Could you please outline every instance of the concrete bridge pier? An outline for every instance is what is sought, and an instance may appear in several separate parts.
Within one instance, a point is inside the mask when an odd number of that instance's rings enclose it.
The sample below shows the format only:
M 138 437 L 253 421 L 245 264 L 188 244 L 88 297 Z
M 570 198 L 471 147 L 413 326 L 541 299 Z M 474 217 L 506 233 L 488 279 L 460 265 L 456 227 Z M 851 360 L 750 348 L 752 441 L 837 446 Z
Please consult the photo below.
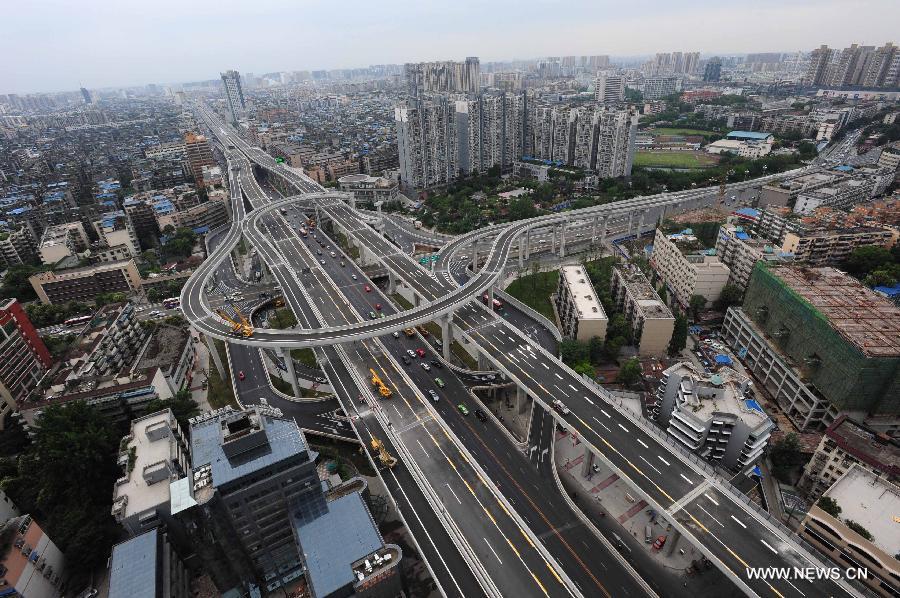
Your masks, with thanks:
M 559 227 L 560 234 L 559 239 L 559 257 L 564 259 L 565 255 L 566 237 L 566 233 L 568 221 L 564 221 Z
M 640 238 L 642 231 L 644 223 L 645 216 L 647 211 L 645 210 L 641 210 L 639 217 L 636 235 L 636 238 Z
M 632 234 L 633 226 L 633 219 L 634 213 L 632 210 L 628 215 L 628 221 L 626 233 L 626 236 L 630 236 Z
M 608 228 L 608 223 L 610 216 L 606 214 L 603 218 L 601 231 L 600 236 L 600 243 L 602 246 L 605 242 Z
M 290 349 L 282 347 L 281 349 L 281 354 L 285 364 L 287 372 L 289 376 L 291 385 L 292 386 L 293 396 L 300 397 L 300 388 L 292 357 L 290 353 Z
M 515 405 L 517 414 L 522 414 L 526 411 L 528 404 L 528 396 L 526 390 L 520 386 L 516 386 L 516 401 Z
M 443 316 L 440 320 L 442 340 L 442 354 L 445 360 L 450 360 L 451 350 L 450 348 L 453 338 L 452 319 L 453 313 Z
M 492 369 L 492 365 L 484 353 L 480 352 L 478 354 L 478 371 L 487 371 Z
M 520 269 L 524 267 L 525 237 L 519 237 L 518 258 L 518 265 Z
M 389 270 L 388 273 L 388 294 L 391 295 L 395 294 L 397 291 L 397 277 L 393 272 Z
M 531 229 L 527 229 L 525 237 L 526 241 L 525 242 L 525 260 L 530 259 L 531 243 Z
M 584 477 L 588 477 L 592 472 L 592 465 L 593 465 L 595 456 L 588 446 L 585 446 L 584 453 L 584 457 L 582 462 L 581 475 Z

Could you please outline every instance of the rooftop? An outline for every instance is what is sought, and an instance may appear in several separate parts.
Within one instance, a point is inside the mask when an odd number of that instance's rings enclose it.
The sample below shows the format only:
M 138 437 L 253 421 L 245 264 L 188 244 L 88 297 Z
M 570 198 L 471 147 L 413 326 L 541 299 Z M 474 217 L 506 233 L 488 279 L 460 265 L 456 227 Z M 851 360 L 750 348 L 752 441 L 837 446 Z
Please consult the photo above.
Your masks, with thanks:
M 579 319 L 590 320 L 602 320 L 607 319 L 604 309 L 598 299 L 594 288 L 587 274 L 582 266 L 565 266 L 560 269 L 562 279 L 568 288 L 579 314 Z
M 843 272 L 831 267 L 815 268 L 782 265 L 769 267 L 770 272 L 786 286 L 806 301 L 825 318 L 834 330 L 868 357 L 900 357 L 900 308 Z
M 190 339 L 190 334 L 186 328 L 163 324 L 157 326 L 137 364 L 137 368 L 159 367 L 165 371 L 177 362 L 183 351 L 186 344 Z
M 626 287 L 643 314 L 645 318 L 658 319 L 673 319 L 674 317 L 670 309 L 666 306 L 640 269 L 632 264 L 615 268 L 621 275 Z
M 113 546 L 110 567 L 109 596 L 113 597 L 146 598 L 155 598 L 157 594 L 157 547 L 159 540 L 159 529 L 156 528 Z
M 757 402 L 743 398 L 750 381 L 728 367 L 721 367 L 711 375 L 686 362 L 679 362 L 664 371 L 670 375 L 680 377 L 682 388 L 690 392 L 684 394 L 688 399 L 679 405 L 679 411 L 690 414 L 700 422 L 705 422 L 717 415 L 731 415 L 743 421 L 752 428 L 768 422 L 769 418 Z
M 831 439 L 843 450 L 863 462 L 887 474 L 893 478 L 900 478 L 900 445 L 889 437 L 875 432 L 866 426 L 848 418 L 846 415 L 842 415 L 826 430 L 825 435 Z
M 890 556 L 900 553 L 900 525 L 897 521 L 897 515 L 900 511 L 900 489 L 892 483 L 855 464 L 823 494 L 834 499 L 841 508 L 840 519 L 845 522 L 851 520 L 863 526 L 873 537 L 872 543 Z
M 764 140 L 771 136 L 773 133 L 761 132 L 756 132 L 735 130 L 728 133 L 727 137 L 730 138 L 742 139 L 759 140 Z

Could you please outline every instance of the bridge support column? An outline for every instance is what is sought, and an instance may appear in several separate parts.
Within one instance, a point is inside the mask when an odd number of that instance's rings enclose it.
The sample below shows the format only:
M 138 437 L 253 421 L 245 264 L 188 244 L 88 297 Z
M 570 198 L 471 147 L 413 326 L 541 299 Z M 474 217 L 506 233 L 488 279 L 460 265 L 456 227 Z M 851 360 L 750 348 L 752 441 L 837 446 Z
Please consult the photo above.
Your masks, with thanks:
M 478 371 L 487 371 L 491 369 L 491 365 L 489 361 L 485 355 L 481 351 L 478 354 Z
M 556 253 L 557 251 L 556 237 L 557 227 L 551 225 L 550 230 L 551 253 Z
M 525 255 L 525 260 L 528 260 L 530 258 L 531 244 L 531 229 L 526 230 Z
M 525 237 L 519 237 L 518 258 L 518 264 L 520 269 L 524 267 L 524 261 L 525 241 Z
M 646 210 L 642 210 L 640 213 L 637 227 L 636 238 L 640 238 L 643 228 Z
M 632 234 L 633 220 L 633 216 L 634 212 L 629 212 L 628 217 L 628 221 L 626 233 L 626 236 L 630 236 Z
M 292 357 L 289 349 L 282 347 L 281 350 L 281 354 L 285 364 L 292 388 L 294 397 L 300 397 L 300 388 Z
M 214 364 L 222 380 L 227 379 L 227 374 L 218 351 L 216 349 L 214 339 L 208 335 L 204 335 L 206 344 L 210 354 L 211 360 Z
M 603 218 L 602 227 L 600 235 L 600 242 L 602 246 L 605 243 L 609 219 L 609 215 L 605 215 Z
M 451 353 L 452 333 L 452 313 L 444 316 L 440 319 L 442 342 L 442 352 L 444 359 L 449 360 Z
M 592 472 L 592 466 L 594 462 L 594 454 L 589 447 L 585 446 L 584 457 L 582 463 L 581 473 L 583 477 L 588 477 Z
M 393 272 L 388 271 L 388 295 L 392 295 L 396 293 L 397 285 L 397 279 Z
M 660 209 L 660 212 L 658 220 L 658 226 L 661 228 L 663 224 L 665 219 L 666 209 L 667 205 L 663 205 Z
M 472 244 L 472 268 L 473 272 L 477 272 L 478 268 L 478 245 L 477 241 Z
M 563 222 L 560 226 L 559 251 L 559 257 L 564 259 L 565 255 L 566 237 L 566 233 L 568 222 Z
M 591 243 L 592 245 L 597 237 L 597 231 L 599 219 L 599 216 L 595 216 L 592 220 L 591 239 Z
M 421 296 L 413 290 L 413 296 L 414 300 L 413 302 L 415 307 L 419 307 L 421 303 Z
M 521 414 L 524 413 L 527 407 L 528 403 L 528 396 L 526 391 L 522 386 L 517 386 L 516 393 L 516 401 L 515 405 L 517 414 Z

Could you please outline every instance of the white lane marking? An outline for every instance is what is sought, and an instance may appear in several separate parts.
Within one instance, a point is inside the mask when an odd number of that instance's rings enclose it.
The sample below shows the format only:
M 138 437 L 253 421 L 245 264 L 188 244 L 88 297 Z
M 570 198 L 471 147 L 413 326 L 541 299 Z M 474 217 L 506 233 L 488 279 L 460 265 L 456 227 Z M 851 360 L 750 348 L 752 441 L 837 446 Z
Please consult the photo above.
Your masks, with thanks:
M 546 363 L 542 362 L 541 362 L 544 367 L 549 370 L 550 369 L 548 365 Z
M 560 375 L 561 374 L 554 372 L 556 373 L 554 373 L 557 378 L 561 380 L 564 378 Z
M 701 505 L 697 506 L 702 510 L 714 521 L 722 527 L 724 528 L 726 526 L 723 524 L 715 517 Z
M 748 527 L 744 524 L 733 515 L 729 516 L 743 528 L 745 529 Z
M 419 439 L 416 439 L 416 441 L 419 445 L 424 454 L 425 454 L 426 458 L 430 458 L 428 452 L 427 452 L 422 444 Z
M 778 554 L 778 551 L 776 550 L 766 542 L 765 541 L 761 539 L 760 541 L 768 548 L 773 552 L 773 553 Z
M 693 484 L 693 482 L 688 478 L 682 474 L 680 474 L 680 478 L 681 477 L 690 484 L 694 485 Z
M 715 501 L 712 497 L 705 493 L 704 492 L 704 496 L 714 504 L 714 505 L 719 506 L 719 503 Z
M 655 471 L 661 475 L 662 475 L 662 472 L 657 468 L 653 465 L 646 459 L 642 456 L 638 457 L 642 460 L 650 467 Z
M 620 423 L 617 424 L 623 431 L 628 432 L 628 430 L 625 426 Z
M 605 410 L 601 409 L 601 411 L 607 418 L 611 418 L 611 417 Z
M 791 581 L 787 580 L 785 580 L 788 584 L 792 586 L 800 595 L 805 597 L 805 594 L 796 587 Z M 809 580 L 812 581 L 812 579 Z
M 574 391 L 577 392 L 578 389 L 575 386 L 571 384 L 567 385 Z
M 460 505 L 461 504 L 462 504 L 459 498 L 453 490 L 449 483 L 444 483 L 456 499 Z
M 601 426 L 608 431 L 611 431 L 605 424 L 595 417 L 592 418 Z
M 665 460 L 662 456 L 658 456 L 658 459 L 663 462 L 666 466 L 670 466 L 670 463 Z
M 646 449 L 650 448 L 644 443 L 644 442 L 639 439 L 636 439 L 636 441 L 640 444 Z
M 584 397 L 585 402 L 586 401 L 593 406 L 594 405 L 595 405 L 593 401 L 589 398 L 588 397 Z
M 491 551 L 500 563 L 502 566 L 502 561 L 487 539 L 483 538 L 485 542 L 488 546 Z

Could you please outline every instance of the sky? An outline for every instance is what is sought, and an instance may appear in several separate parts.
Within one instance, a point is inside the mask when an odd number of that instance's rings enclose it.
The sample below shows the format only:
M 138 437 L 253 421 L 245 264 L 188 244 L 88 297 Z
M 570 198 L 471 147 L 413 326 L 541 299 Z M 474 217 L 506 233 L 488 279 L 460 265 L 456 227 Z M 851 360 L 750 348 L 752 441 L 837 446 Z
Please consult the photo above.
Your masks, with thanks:
M 408 0 L 28 0 L 4 0 L 0 33 L 0 93 L 21 93 L 183 82 L 217 78 L 221 71 L 231 69 L 258 74 L 279 71 L 364 67 L 373 64 L 455 59 L 478 55 L 482 62 L 550 56 L 605 54 L 631 56 L 670 51 L 699 51 L 704 55 L 772 51 L 808 51 L 824 43 L 839 48 L 855 42 L 879 46 L 897 40 L 900 6 L 899 0 Z

